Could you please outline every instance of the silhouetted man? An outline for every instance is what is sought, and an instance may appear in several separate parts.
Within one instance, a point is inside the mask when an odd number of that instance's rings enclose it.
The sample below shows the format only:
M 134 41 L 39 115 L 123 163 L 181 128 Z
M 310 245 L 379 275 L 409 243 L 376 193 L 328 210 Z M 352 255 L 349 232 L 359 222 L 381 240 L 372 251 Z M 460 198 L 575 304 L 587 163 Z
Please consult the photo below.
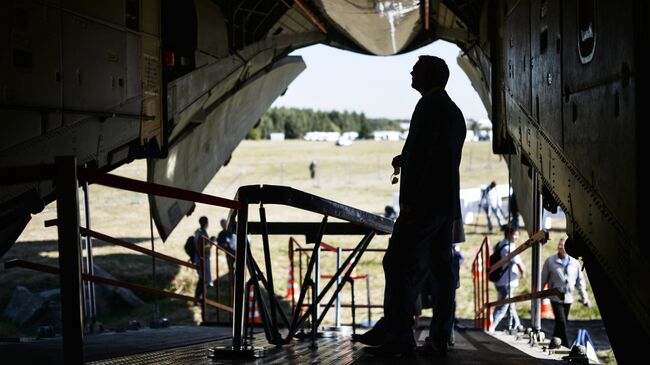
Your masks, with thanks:
M 459 168 L 466 131 L 464 117 L 459 109 L 444 90 L 449 76 L 448 67 L 442 59 L 431 56 L 421 56 L 412 71 L 412 87 L 421 93 L 422 97 L 417 104 L 411 120 L 409 134 L 401 154 L 393 159 L 393 168 L 401 170 L 400 193 L 400 215 L 396 221 L 383 262 L 386 280 L 384 303 L 384 318 L 369 333 L 353 338 L 365 344 L 380 346 L 366 349 L 369 353 L 386 356 L 402 355 L 412 352 L 415 347 L 412 329 L 416 298 L 421 291 L 427 275 L 431 274 L 436 284 L 434 296 L 436 300 L 427 349 L 442 353 L 446 352 L 452 316 L 456 281 L 452 256 L 452 229 L 454 220 L 460 220 L 459 179 Z

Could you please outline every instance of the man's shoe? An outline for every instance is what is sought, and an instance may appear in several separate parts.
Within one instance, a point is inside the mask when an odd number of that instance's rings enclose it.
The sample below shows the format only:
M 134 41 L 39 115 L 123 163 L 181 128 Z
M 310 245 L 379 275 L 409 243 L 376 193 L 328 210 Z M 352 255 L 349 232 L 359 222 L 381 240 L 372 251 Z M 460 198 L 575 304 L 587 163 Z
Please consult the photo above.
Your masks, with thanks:
M 418 352 L 427 355 L 441 356 L 445 357 L 448 351 L 449 351 L 448 342 L 447 340 L 435 341 L 431 340 L 431 338 L 427 337 L 424 344 L 416 349 Z
M 408 356 L 412 354 L 415 350 L 415 344 L 403 343 L 395 343 L 391 342 L 389 343 L 385 343 L 379 346 L 375 347 L 367 347 L 363 349 L 366 353 L 373 356 L 382 357 L 393 357 Z
M 375 333 L 371 333 L 370 331 L 363 334 L 353 334 L 351 338 L 352 342 L 358 342 L 370 346 L 381 346 L 384 342 L 384 334 Z
M 382 317 L 375 325 L 372 329 L 363 334 L 353 334 L 351 338 L 352 342 L 359 342 L 366 345 L 371 346 L 378 346 L 383 344 L 385 340 L 385 323 Z

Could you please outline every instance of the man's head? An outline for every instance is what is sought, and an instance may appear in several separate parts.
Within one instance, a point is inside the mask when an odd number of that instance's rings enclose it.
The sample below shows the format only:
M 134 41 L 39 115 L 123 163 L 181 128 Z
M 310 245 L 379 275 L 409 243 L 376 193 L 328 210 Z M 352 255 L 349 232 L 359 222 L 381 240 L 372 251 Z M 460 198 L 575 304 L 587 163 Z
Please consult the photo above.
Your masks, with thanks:
M 439 88 L 443 90 L 446 85 L 449 77 L 449 70 L 444 60 L 443 59 L 433 56 L 424 55 L 419 57 L 411 72 L 412 78 L 412 87 L 423 95 L 433 89 Z
M 491 188 L 497 187 L 496 186 L 496 182 L 494 181 L 492 181 L 489 186 Z
M 208 227 L 208 218 L 205 216 L 201 216 L 199 219 L 199 223 L 201 227 L 202 228 L 207 229 Z
M 221 219 L 220 221 L 220 225 L 224 231 L 226 229 L 227 221 L 226 219 Z
M 558 255 L 560 258 L 564 258 L 568 256 L 568 255 L 565 249 L 566 237 L 561 237 L 558 243 L 557 249 L 558 251 Z
M 504 231 L 505 238 L 509 240 L 511 242 L 515 242 L 518 240 L 519 236 L 519 228 L 514 225 L 510 224 L 505 226 Z

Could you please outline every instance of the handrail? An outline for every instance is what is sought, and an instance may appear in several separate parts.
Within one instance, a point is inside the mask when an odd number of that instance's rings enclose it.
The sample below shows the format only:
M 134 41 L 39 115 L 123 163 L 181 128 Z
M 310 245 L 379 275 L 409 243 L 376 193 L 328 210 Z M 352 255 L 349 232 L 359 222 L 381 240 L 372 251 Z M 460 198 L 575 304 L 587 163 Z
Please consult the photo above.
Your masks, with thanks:
M 196 192 L 164 185 L 147 182 L 101 172 L 81 167 L 78 167 L 79 180 L 124 190 L 165 197 L 175 199 L 195 202 L 234 209 L 242 209 L 243 205 L 241 202 L 216 196 Z
M 162 296 L 172 298 L 184 300 L 190 302 L 197 302 L 196 298 L 189 296 L 152 288 L 142 285 L 96 276 L 84 273 L 82 273 L 81 276 L 83 280 L 90 281 L 98 284 L 102 284 L 125 288 Z M 51 266 L 18 259 L 6 261 L 4 265 L 6 269 L 18 268 L 22 268 L 59 275 L 59 268 Z M 234 308 L 213 301 L 206 298 L 206 304 L 227 311 L 232 312 Z
M 246 201 L 250 204 L 273 204 L 289 206 L 335 218 L 341 219 L 368 229 L 371 229 L 377 233 L 382 233 L 387 234 L 392 232 L 394 222 L 387 218 L 383 217 L 327 199 L 285 186 L 267 185 L 247 185 L 239 188 L 237 194 L 237 200 L 242 201 Z M 233 222 L 232 218 L 234 212 L 231 212 L 231 217 L 230 222 Z
M 485 236 L 474 258 L 472 265 L 472 272 L 474 295 L 474 307 L 475 315 L 474 320 L 475 324 L 475 328 L 479 328 L 486 329 L 489 325 L 490 319 L 489 292 L 488 271 L 490 267 L 489 263 L 490 249 L 490 243 L 489 238 Z
M 100 240 L 106 242 L 114 244 L 119 246 L 151 256 L 161 259 L 168 262 L 184 266 L 195 270 L 197 269 L 196 265 L 190 263 L 158 252 L 156 252 L 122 240 L 108 236 L 99 232 L 82 227 L 80 227 L 80 231 L 83 236 L 89 236 Z
M 545 298 L 553 296 L 563 299 L 565 295 L 555 288 L 516 296 L 496 301 L 489 302 L 489 285 L 488 278 L 489 274 L 506 265 L 510 260 L 524 251 L 538 243 L 545 244 L 549 238 L 548 231 L 542 230 L 536 233 L 525 242 L 509 253 L 492 266 L 490 263 L 490 245 L 487 235 L 484 239 L 475 256 L 473 263 L 474 300 L 475 310 L 475 327 L 486 329 L 490 326 L 490 309 L 494 307 L 528 300 Z
M 513 258 L 529 248 L 533 247 L 534 243 L 540 243 L 544 244 L 548 241 L 549 237 L 548 231 L 542 230 L 536 233 L 525 242 L 512 251 L 507 255 L 501 258 L 498 262 L 493 265 L 489 266 L 489 274 L 500 268 L 509 262 Z
M 548 289 L 537 292 L 530 293 L 524 294 L 517 296 L 512 297 L 498 301 L 487 303 L 487 305 L 491 306 L 497 306 L 523 301 L 534 299 L 540 299 L 555 296 L 564 301 L 564 294 L 560 290 L 556 288 L 551 288 L 553 289 Z

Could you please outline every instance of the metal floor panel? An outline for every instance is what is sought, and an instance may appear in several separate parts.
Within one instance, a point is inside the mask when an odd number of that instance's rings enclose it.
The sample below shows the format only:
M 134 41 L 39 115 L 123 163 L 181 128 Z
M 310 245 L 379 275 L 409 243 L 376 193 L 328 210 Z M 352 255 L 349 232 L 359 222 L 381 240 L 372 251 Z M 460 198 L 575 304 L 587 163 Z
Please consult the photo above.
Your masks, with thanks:
M 482 332 L 469 330 L 457 332 L 457 346 L 450 352 L 446 358 L 437 358 L 417 354 L 407 357 L 388 359 L 381 359 L 364 354 L 363 345 L 350 343 L 349 335 L 336 334 L 335 337 L 318 339 L 318 348 L 312 349 L 308 340 L 298 341 L 286 346 L 277 348 L 269 345 L 261 334 L 257 335 L 254 345 L 267 348 L 266 356 L 260 359 L 244 360 L 208 359 L 208 349 L 213 346 L 230 344 L 228 340 L 219 341 L 136 355 L 116 358 L 90 363 L 97 365 L 128 365 L 157 364 L 161 365 L 172 364 L 225 364 L 323 364 L 327 365 L 362 364 L 456 364 L 476 364 L 513 365 L 530 364 L 534 365 L 549 364 L 559 364 L 559 361 L 536 359 Z

